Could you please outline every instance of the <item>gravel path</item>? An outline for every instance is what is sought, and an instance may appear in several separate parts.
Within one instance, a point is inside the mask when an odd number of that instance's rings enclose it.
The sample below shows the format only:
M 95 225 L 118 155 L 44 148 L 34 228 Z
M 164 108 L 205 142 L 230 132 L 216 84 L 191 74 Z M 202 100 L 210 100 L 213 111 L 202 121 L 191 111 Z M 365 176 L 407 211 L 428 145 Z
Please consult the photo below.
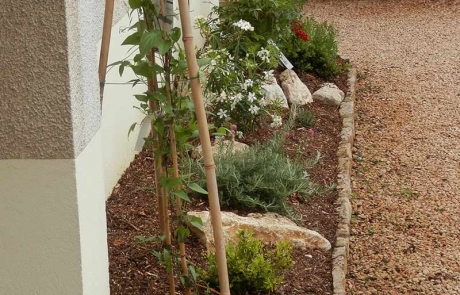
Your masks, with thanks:
M 340 0 L 328 1 L 310 0 L 305 11 L 321 19 L 332 21 L 340 31 L 340 46 L 342 56 L 351 59 L 358 69 L 357 100 L 358 123 L 356 140 L 353 185 L 354 190 L 351 253 L 348 283 L 349 294 L 460 294 L 460 1 L 450 1 Z

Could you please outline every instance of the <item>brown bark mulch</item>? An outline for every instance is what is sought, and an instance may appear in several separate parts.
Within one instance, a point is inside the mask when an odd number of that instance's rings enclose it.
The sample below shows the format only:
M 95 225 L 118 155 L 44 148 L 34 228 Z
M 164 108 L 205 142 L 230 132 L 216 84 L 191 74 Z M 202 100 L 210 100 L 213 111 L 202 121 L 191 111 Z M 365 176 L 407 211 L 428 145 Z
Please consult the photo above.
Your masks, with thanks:
M 153 188 L 153 160 L 150 151 L 143 150 L 134 160 L 119 181 L 107 203 L 107 216 L 111 295 L 141 295 L 160 295 L 168 294 L 167 278 L 164 267 L 158 264 L 157 258 L 152 255 L 152 250 L 160 250 L 160 242 L 141 243 L 136 236 L 153 237 L 159 236 L 159 226 L 156 210 L 156 198 L 153 191 L 142 189 L 148 187 Z M 297 127 L 290 131 L 285 146 L 288 157 L 295 158 L 314 159 L 318 150 L 322 154 L 318 163 L 308 171 L 312 179 L 318 184 L 327 186 L 336 182 L 336 170 L 337 160 L 336 155 L 341 127 L 341 123 L 337 107 L 325 106 L 313 103 L 305 107 L 312 111 L 315 117 L 314 134 L 303 128 Z M 332 294 L 331 252 L 294 250 L 293 257 L 295 264 L 293 268 L 285 273 L 285 282 L 275 294 L 279 295 Z M 292 197 L 290 201 L 298 214 L 302 215 L 301 225 L 305 227 L 319 232 L 332 243 L 334 242 L 337 219 L 334 203 L 337 197 L 336 190 L 332 189 L 325 193 L 314 196 L 308 200 Z M 196 238 L 191 237 L 186 244 L 187 258 L 190 262 L 198 266 L 204 266 L 206 262 L 206 251 Z M 272 129 L 267 127 L 246 135 L 242 141 L 251 144 L 269 139 Z M 202 209 L 207 205 L 205 200 L 194 199 L 188 209 Z M 317 79 L 307 79 L 306 83 L 313 93 L 320 84 Z M 345 73 L 340 81 L 344 84 L 338 86 L 346 85 L 347 77 Z M 183 294 L 177 278 L 176 280 L 178 294 Z M 197 294 L 205 294 L 204 290 L 199 289 Z

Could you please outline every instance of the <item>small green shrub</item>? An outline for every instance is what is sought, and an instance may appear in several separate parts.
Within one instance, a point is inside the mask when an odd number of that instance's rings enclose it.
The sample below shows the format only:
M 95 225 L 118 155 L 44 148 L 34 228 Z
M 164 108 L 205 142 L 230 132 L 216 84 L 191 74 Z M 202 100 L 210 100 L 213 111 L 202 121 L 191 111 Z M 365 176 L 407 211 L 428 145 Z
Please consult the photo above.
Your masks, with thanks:
M 296 123 L 301 126 L 304 127 L 312 127 L 314 123 L 314 116 L 312 112 L 308 110 L 304 109 L 301 109 L 297 115 L 296 118 Z
M 261 241 L 253 237 L 252 233 L 244 231 L 238 233 L 238 243 L 227 246 L 226 251 L 231 293 L 237 295 L 256 294 L 272 292 L 276 290 L 284 280 L 282 273 L 293 266 L 292 256 L 292 245 L 287 241 L 279 241 L 273 251 L 264 251 L 264 246 Z M 217 264 L 215 254 L 208 254 L 209 269 L 204 275 L 204 279 L 212 287 L 218 287 L 219 285 Z
M 254 211 L 267 211 L 279 213 L 294 219 L 297 219 L 287 201 L 288 197 L 296 193 L 309 198 L 319 187 L 310 180 L 308 174 L 304 172 L 303 164 L 290 159 L 285 155 L 283 145 L 284 143 L 279 135 L 277 138 L 263 144 L 252 146 L 234 154 L 230 148 L 222 149 L 215 155 L 217 181 L 220 200 L 223 207 L 238 209 L 250 209 Z M 192 174 L 197 175 L 197 181 L 201 186 L 206 187 L 205 171 L 203 161 L 190 161 L 189 166 Z
M 284 53 L 294 66 L 295 69 L 309 73 L 313 73 L 321 77 L 325 78 L 336 75 L 341 71 L 341 67 L 337 63 L 338 46 L 336 38 L 337 32 L 334 27 L 326 22 L 321 23 L 311 18 L 307 18 L 302 20 L 303 30 L 307 32 L 309 40 L 306 42 L 300 38 L 295 34 L 291 34 L 291 40 L 289 41 L 284 49 Z

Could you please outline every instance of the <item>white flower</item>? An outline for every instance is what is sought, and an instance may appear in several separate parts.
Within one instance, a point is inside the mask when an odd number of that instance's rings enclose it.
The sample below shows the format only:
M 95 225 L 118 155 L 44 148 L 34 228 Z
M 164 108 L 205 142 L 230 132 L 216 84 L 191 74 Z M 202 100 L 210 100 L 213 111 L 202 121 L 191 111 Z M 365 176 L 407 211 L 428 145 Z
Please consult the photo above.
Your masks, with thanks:
M 251 91 L 248 95 L 248 100 L 251 104 L 252 103 L 256 100 L 256 97 L 254 93 L 252 92 Z
M 235 26 L 245 31 L 254 31 L 254 27 L 248 22 L 241 19 L 237 22 L 232 25 Z
M 264 76 L 264 79 L 266 83 L 270 83 L 273 82 L 274 76 L 273 72 L 275 71 L 271 70 L 269 71 L 265 71 L 263 72 Z
M 224 102 L 227 98 L 227 94 L 224 92 L 222 92 L 216 99 L 217 102 Z
M 244 86 L 242 86 L 246 89 L 248 89 L 248 88 L 253 86 L 253 81 L 250 79 L 246 79 L 244 83 Z
M 227 110 L 223 110 L 221 108 L 217 114 L 220 119 L 224 119 L 228 117 L 227 112 Z
M 268 103 L 266 99 L 264 98 L 262 98 L 259 102 L 261 106 L 265 107 L 266 105 L 267 107 Z
M 262 47 L 260 51 L 257 52 L 257 56 L 263 60 L 261 61 L 264 61 L 268 63 L 270 62 L 270 52 Z
M 236 134 L 237 138 L 242 138 L 243 136 L 243 132 L 241 131 L 236 131 Z
M 278 127 L 282 126 L 282 117 L 277 115 L 272 115 L 272 118 L 273 122 L 269 125 L 272 127 Z
M 199 15 L 194 18 L 194 26 L 198 28 L 202 25 L 201 24 L 205 22 L 206 21 L 206 17 L 203 16 L 203 15 Z
M 241 101 L 242 99 L 242 95 L 243 94 L 239 93 L 238 94 L 232 97 L 233 101 L 234 105 L 235 104 Z
M 259 107 L 255 105 L 251 105 L 249 109 L 249 112 L 254 115 L 256 115 L 260 109 Z
M 217 64 L 216 60 L 212 59 L 214 60 L 211 60 L 211 66 L 216 66 Z

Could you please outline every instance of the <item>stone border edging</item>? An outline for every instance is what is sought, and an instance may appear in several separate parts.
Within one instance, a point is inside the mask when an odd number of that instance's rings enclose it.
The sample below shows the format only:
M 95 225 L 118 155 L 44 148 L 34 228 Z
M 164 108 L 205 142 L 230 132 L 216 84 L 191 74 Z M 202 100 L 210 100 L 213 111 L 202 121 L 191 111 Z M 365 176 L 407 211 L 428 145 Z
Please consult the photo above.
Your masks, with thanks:
M 338 206 L 338 215 L 339 217 L 335 243 L 333 246 L 332 261 L 333 295 L 346 295 L 346 279 L 348 263 L 350 238 L 350 225 L 352 213 L 351 194 L 352 149 L 355 135 L 355 123 L 354 119 L 355 111 L 355 92 L 356 68 L 351 66 L 348 77 L 348 84 L 349 88 L 340 106 L 339 114 L 342 119 L 342 130 L 340 136 L 340 141 L 337 153 L 338 159 L 338 180 L 337 184 L 338 196 L 336 203 Z

